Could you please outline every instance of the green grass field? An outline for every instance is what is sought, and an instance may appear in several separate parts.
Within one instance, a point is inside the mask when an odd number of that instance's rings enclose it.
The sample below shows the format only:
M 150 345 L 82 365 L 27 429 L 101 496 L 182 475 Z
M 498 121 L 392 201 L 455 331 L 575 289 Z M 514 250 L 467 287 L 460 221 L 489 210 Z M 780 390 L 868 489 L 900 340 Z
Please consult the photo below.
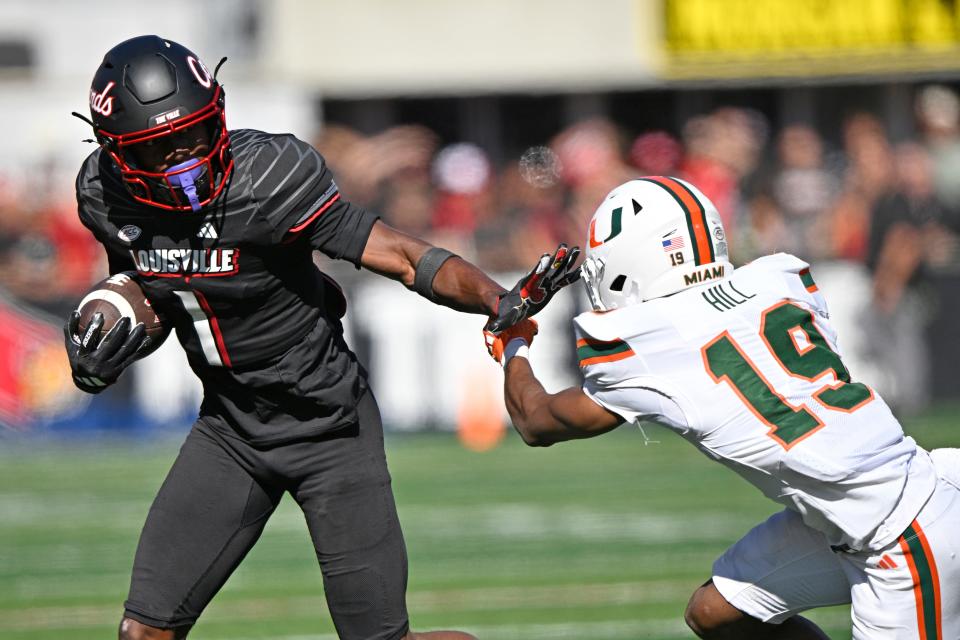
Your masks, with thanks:
M 681 617 L 689 593 L 708 576 L 712 561 L 725 547 L 778 508 L 729 471 L 708 461 L 674 435 L 653 429 L 648 432 L 660 443 L 645 446 L 636 429 L 624 428 L 599 439 L 529 450 L 514 436 L 491 453 L 466 452 L 451 435 L 389 436 L 388 455 L 410 555 L 411 571 L 408 604 L 414 629 L 456 627 L 474 632 L 483 640 L 601 640 L 690 638 Z M 0 455 L 0 637 L 9 640 L 114 638 L 137 536 L 152 498 L 176 452 L 178 442 L 69 444 L 6 442 Z M 332 640 L 336 637 L 323 603 L 320 574 L 301 516 L 287 497 L 254 550 L 208 609 L 190 638 L 245 640 Z M 908 431 L 929 448 L 960 444 L 960 411 L 954 405 L 908 423 Z M 811 615 L 835 638 L 849 638 L 847 610 L 840 606 Z

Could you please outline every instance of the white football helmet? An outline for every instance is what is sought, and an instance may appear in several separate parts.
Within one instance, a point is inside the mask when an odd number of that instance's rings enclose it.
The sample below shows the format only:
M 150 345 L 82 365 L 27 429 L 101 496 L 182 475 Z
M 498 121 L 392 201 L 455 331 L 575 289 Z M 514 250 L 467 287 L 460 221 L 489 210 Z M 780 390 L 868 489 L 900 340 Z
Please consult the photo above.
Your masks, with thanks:
M 611 310 L 672 294 L 682 290 L 728 276 L 734 269 L 729 262 L 726 238 L 719 213 L 711 201 L 693 185 L 677 178 L 649 176 L 624 183 L 610 192 L 599 206 L 591 220 L 581 272 L 593 309 L 600 311 Z

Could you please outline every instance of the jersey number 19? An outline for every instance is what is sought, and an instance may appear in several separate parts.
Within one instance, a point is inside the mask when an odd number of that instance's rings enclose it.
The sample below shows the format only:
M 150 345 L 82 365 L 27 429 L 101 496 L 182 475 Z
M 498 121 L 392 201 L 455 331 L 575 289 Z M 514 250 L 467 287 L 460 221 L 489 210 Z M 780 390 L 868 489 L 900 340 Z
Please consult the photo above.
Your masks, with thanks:
M 810 312 L 790 302 L 782 302 L 762 312 L 759 334 L 770 353 L 788 375 L 811 382 L 831 373 L 836 382 L 832 384 L 826 383 L 810 395 L 827 409 L 852 413 L 873 399 L 873 391 L 864 384 L 851 382 L 849 373 L 837 353 L 832 350 L 814 323 Z M 716 383 L 726 382 L 759 419 L 771 428 L 769 435 L 787 449 L 825 425 L 806 405 L 793 406 L 775 389 L 729 333 L 725 331 L 701 348 L 706 369 Z

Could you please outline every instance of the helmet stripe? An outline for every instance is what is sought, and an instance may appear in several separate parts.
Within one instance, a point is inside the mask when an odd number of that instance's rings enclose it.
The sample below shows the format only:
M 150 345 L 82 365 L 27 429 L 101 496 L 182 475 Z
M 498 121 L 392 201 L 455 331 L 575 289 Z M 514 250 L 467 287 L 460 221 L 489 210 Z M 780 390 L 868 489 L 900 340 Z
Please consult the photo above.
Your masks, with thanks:
M 716 258 L 712 239 L 711 239 L 703 205 L 691 190 L 683 182 L 669 178 L 667 180 L 677 186 L 682 193 L 685 193 L 693 204 L 690 208 L 693 225 L 697 233 L 696 237 L 697 243 L 701 248 L 701 255 L 706 256 L 709 258 L 706 262 L 714 262 Z
M 684 212 L 686 217 L 688 230 L 692 241 L 695 264 L 699 265 L 715 261 L 714 247 L 709 234 L 704 208 L 692 191 L 679 181 L 668 177 L 651 176 L 640 179 L 658 185 L 665 189 L 676 201 Z

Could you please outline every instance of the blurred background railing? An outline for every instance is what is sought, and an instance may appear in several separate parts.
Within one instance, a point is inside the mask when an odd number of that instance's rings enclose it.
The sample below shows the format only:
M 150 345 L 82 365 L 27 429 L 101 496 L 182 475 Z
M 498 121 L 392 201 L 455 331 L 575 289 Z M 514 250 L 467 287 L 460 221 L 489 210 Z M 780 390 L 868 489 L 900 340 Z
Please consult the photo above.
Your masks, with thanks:
M 185 43 L 214 65 L 223 54 L 231 59 L 222 70 L 229 126 L 293 132 L 320 148 L 348 199 L 380 213 L 388 223 L 457 252 L 507 281 L 559 241 L 582 244 L 592 210 L 612 186 L 637 175 L 670 174 L 693 181 L 716 203 L 725 221 L 735 264 L 778 250 L 809 260 L 831 306 L 854 377 L 875 386 L 902 415 L 960 397 L 955 362 L 960 361 L 960 341 L 954 320 L 960 311 L 960 8 L 954 0 L 845 0 L 828 3 L 776 0 L 762 4 L 735 0 L 613 0 L 601 3 L 492 0 L 486 3 L 268 0 L 167 1 L 162 8 L 116 1 L 6 0 L 0 7 L 0 116 L 5 124 L 0 159 L 0 422 L 10 430 L 67 433 L 85 429 L 133 430 L 184 429 L 194 418 L 200 391 L 174 341 L 135 367 L 115 388 L 91 400 L 71 388 L 59 325 L 84 291 L 106 273 L 102 252 L 76 218 L 72 186 L 91 132 L 68 112 L 85 111 L 90 79 L 104 51 L 125 38 L 150 31 Z M 437 309 L 393 283 L 321 261 L 347 288 L 349 337 L 368 366 L 389 428 L 448 428 L 504 418 L 496 407 L 500 375 L 484 354 L 477 319 Z M 556 387 L 576 380 L 568 318 L 586 303 L 576 290 L 549 310 L 533 353 Z

